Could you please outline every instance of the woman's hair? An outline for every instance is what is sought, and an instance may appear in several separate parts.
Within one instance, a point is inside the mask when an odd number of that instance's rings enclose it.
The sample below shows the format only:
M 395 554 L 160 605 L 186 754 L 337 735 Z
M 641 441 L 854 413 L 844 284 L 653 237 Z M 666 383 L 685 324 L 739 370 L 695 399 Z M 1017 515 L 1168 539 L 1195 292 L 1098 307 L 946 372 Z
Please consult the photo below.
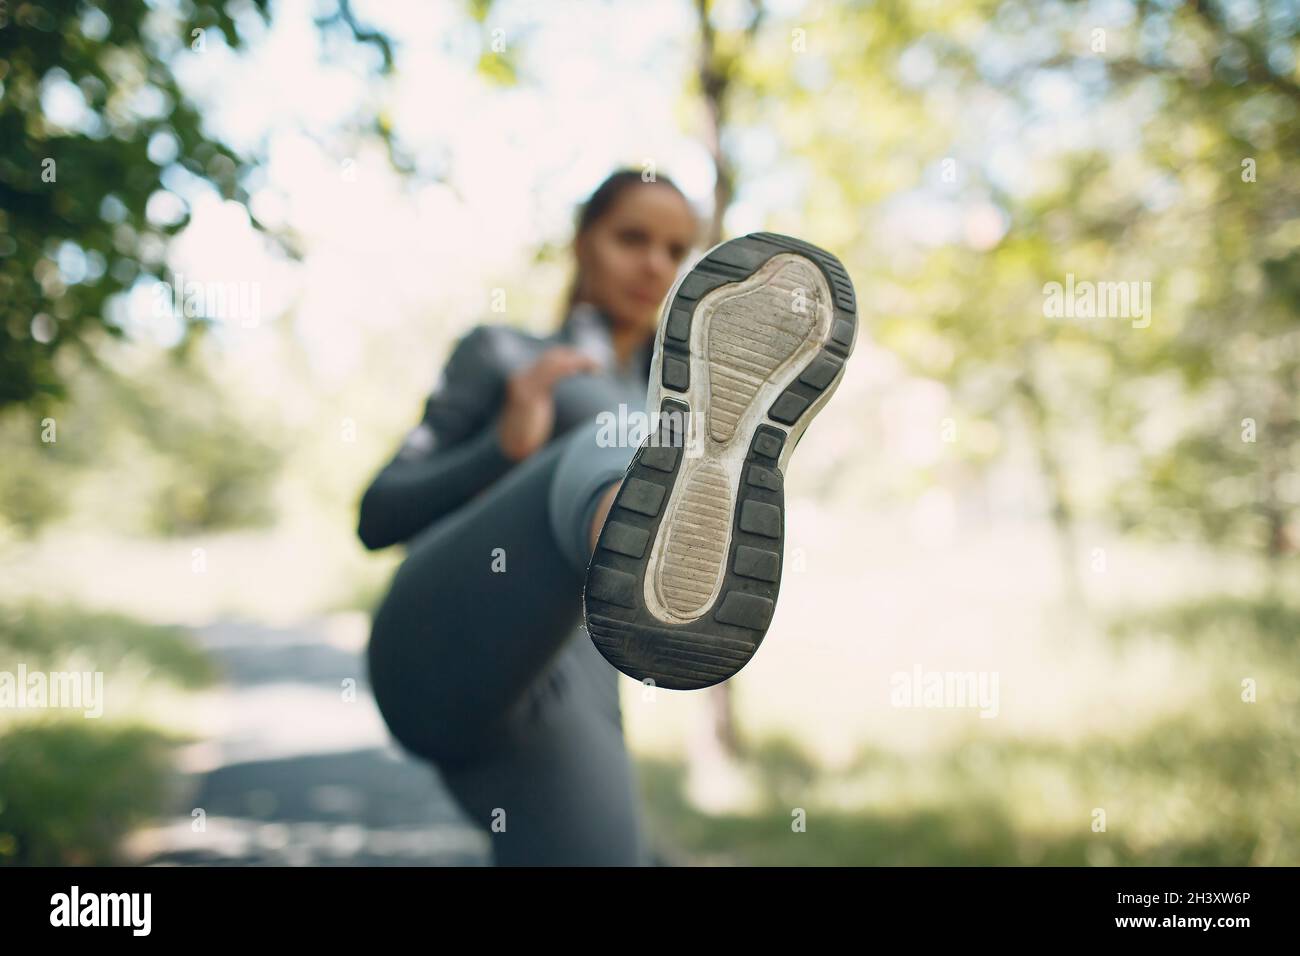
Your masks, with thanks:
M 645 180 L 640 170 L 624 168 L 610 174 L 578 209 L 574 237 L 580 236 L 606 214 L 625 191 L 643 185 L 664 185 L 674 190 L 686 201 L 685 196 L 677 185 L 667 176 L 655 173 L 655 179 Z M 562 326 L 566 323 L 579 294 L 583 277 L 579 265 L 564 303 L 560 321 Z

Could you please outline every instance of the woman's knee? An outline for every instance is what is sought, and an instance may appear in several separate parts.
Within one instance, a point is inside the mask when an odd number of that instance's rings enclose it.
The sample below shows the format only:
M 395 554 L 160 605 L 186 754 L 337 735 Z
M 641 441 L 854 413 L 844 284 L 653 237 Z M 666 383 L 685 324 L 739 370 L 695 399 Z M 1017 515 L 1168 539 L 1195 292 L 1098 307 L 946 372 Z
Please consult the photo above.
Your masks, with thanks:
M 367 655 L 369 681 L 376 705 L 394 738 L 408 751 L 434 761 L 462 761 L 474 758 L 486 748 L 495 716 L 475 692 L 471 676 L 456 668 L 453 647 L 460 637 L 451 622 L 409 617 L 387 600 L 375 614 Z

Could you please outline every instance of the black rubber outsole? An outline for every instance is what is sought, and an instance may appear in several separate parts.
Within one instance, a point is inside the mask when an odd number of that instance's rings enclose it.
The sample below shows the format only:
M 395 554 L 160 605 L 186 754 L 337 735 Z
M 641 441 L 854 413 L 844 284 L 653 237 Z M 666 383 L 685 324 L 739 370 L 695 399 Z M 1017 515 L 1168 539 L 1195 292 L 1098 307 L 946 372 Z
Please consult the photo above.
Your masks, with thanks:
M 721 286 L 745 280 L 776 254 L 797 253 L 818 265 L 832 294 L 833 316 L 821 348 L 769 408 L 750 443 L 731 518 L 731 538 L 719 598 L 698 619 L 686 624 L 665 623 L 652 614 L 644 602 L 644 581 L 653 544 L 681 465 L 684 440 L 676 415 L 664 415 L 659 436 L 646 439 L 633 458 L 600 535 L 587 574 L 584 603 L 586 630 L 603 657 L 626 676 L 672 690 L 702 689 L 728 680 L 751 660 L 763 640 L 775 609 L 782 569 L 785 524 L 783 478 L 778 462 L 789 434 L 812 410 L 812 405 L 840 378 L 855 341 L 857 322 L 854 289 L 840 261 L 826 251 L 788 236 L 761 232 L 731 240 L 710 251 L 677 287 L 661 342 L 662 412 L 691 412 L 685 400 L 690 377 L 690 333 L 696 305 L 705 294 Z

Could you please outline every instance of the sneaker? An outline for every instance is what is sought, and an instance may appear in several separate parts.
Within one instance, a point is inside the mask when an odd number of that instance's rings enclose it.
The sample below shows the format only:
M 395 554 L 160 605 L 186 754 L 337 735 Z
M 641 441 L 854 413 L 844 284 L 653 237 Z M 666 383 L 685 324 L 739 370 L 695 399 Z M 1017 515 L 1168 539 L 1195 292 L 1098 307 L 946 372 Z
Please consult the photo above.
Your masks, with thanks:
M 798 439 L 838 386 L 857 335 L 854 286 L 837 257 L 798 239 L 762 231 L 722 243 L 709 250 L 670 291 L 656 337 L 647 408 L 660 411 L 659 427 L 635 453 L 601 532 L 587 572 L 583 603 L 587 632 L 604 657 L 623 674 L 670 690 L 700 689 L 728 680 L 754 656 L 772 619 L 780 583 L 784 534 L 783 475 Z

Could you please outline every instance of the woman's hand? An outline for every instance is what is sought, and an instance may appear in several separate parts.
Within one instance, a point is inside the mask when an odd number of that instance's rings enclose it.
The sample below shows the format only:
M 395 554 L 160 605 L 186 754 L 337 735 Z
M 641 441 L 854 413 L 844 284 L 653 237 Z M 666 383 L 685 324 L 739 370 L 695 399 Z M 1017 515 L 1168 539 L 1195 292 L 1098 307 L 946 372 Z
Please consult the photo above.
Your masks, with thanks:
M 533 364 L 512 374 L 507 380 L 505 401 L 498 427 L 499 442 L 506 457 L 515 462 L 522 461 L 546 443 L 554 426 L 555 414 L 553 388 L 560 379 L 584 372 L 596 371 L 599 366 L 590 356 L 569 346 L 554 346 L 544 351 Z

